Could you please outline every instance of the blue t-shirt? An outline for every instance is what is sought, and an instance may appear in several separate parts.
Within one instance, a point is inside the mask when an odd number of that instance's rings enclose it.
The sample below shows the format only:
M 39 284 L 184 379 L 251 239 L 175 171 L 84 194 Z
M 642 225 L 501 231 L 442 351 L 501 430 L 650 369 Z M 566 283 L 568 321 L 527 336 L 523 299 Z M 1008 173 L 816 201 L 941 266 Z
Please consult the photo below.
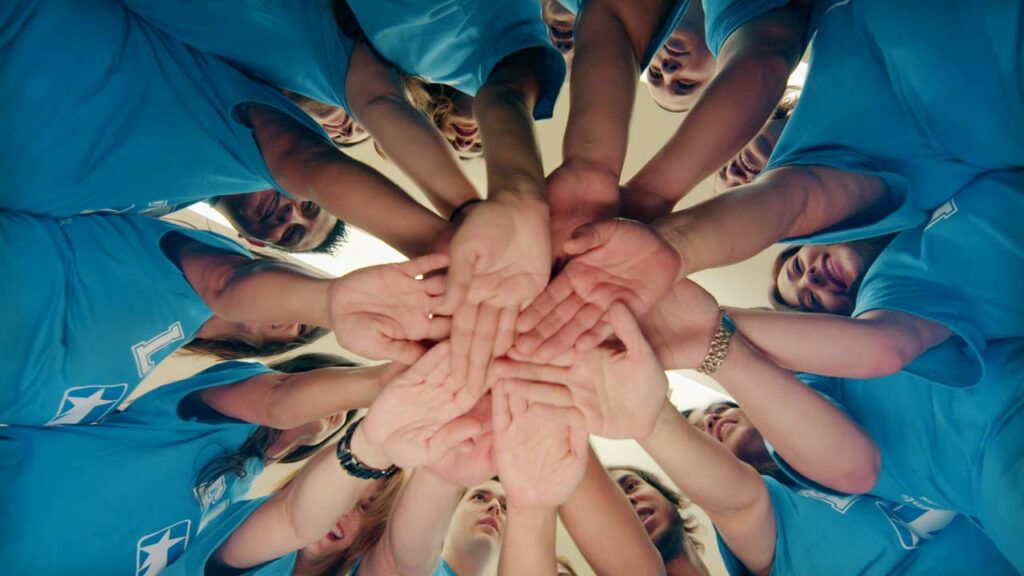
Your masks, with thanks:
M 0 207 L 58 217 L 93 211 L 116 212 L 163 212 L 210 197 L 259 191 L 277 187 L 245 118 L 246 106 L 258 105 L 283 113 L 329 141 L 317 124 L 277 90 L 246 75 L 220 59 L 194 50 L 135 16 L 118 0 L 77 1 L 73 0 L 17 0 L 0 12 L 0 85 L 19 87 L 6 93 L 0 119 Z
M 208 522 L 224 511 L 231 502 L 242 498 L 264 466 L 260 458 L 250 458 L 244 478 L 228 473 L 197 486 L 199 471 L 215 458 L 239 448 L 259 426 L 222 416 L 190 396 L 198 390 L 235 383 L 271 371 L 259 363 L 227 362 L 185 380 L 164 386 L 144 395 L 123 411 L 109 416 L 102 425 L 47 428 L 13 426 L 0 429 L 0 494 L 4 494 L 4 505 L 0 507 L 0 525 L 11 527 L 0 540 L 0 554 L 5 570 L 12 574 L 88 574 L 153 576 L 180 556 Z
M 981 379 L 984 367 L 981 358 L 986 341 L 1024 337 L 1024 301 L 1020 292 L 1024 280 L 1024 170 L 991 173 L 978 178 L 950 200 L 935 210 L 929 223 L 900 233 L 875 261 L 867 272 L 857 295 L 854 317 L 875 309 L 899 310 L 943 324 L 953 333 L 951 340 L 941 345 L 962 352 L 955 355 L 925 353 L 905 369 L 934 381 L 955 385 L 973 385 Z
M 440 558 L 438 566 L 432 574 L 432 576 L 458 576 L 447 562 L 442 558 Z M 358 572 L 362 558 L 359 558 L 353 566 L 348 576 L 358 576 Z
M 843 379 L 804 374 L 798 375 L 802 380 L 841 409 L 874 440 L 880 450 L 881 464 L 877 482 L 870 493 L 881 498 L 928 510 L 950 510 L 975 517 L 985 526 L 987 512 L 979 507 L 979 496 L 984 490 L 986 466 L 993 460 L 1024 462 L 1024 387 L 1020 386 L 1024 367 L 1024 339 L 993 342 L 984 353 L 986 377 L 975 386 L 967 388 L 943 386 L 905 371 L 884 377 L 865 380 Z M 803 477 L 770 449 L 780 466 L 792 477 L 803 485 L 825 492 L 829 490 Z M 1018 488 L 1012 501 L 1019 503 L 1023 498 Z M 1010 483 L 1020 482 L 1019 471 L 1016 477 L 1006 477 Z M 1017 438 L 1009 445 L 1003 440 Z
M 210 522 L 179 558 L 162 573 L 165 576 L 192 576 L 205 574 L 209 563 L 218 549 L 243 522 L 271 496 L 257 498 L 236 502 L 230 505 L 226 511 Z M 292 576 L 294 570 L 297 552 L 294 552 L 239 573 L 239 576 Z
M 717 58 L 723 45 L 730 35 L 745 23 L 765 13 L 788 4 L 790 0 L 703 0 L 703 8 L 705 15 L 705 37 L 707 46 L 710 52 Z
M 682 19 L 689 5 L 690 0 L 676 0 L 661 26 L 652 38 L 641 62 L 641 70 L 646 69 L 658 51 L 668 40 Z M 562 5 L 576 15 L 585 7 L 587 0 L 557 0 Z
M 341 32 L 334 19 L 331 0 L 178 0 L 171 2 L 164 0 L 124 0 L 129 9 L 164 32 L 201 51 L 221 58 L 270 84 L 296 92 L 319 101 L 348 109 L 345 93 L 345 83 L 353 42 Z
M 428 2 L 417 0 L 349 0 L 349 5 L 366 35 L 377 51 L 398 68 L 411 75 L 424 77 L 430 82 L 448 85 L 472 96 L 485 84 L 497 64 L 514 53 L 530 48 L 544 48 L 545 59 L 537 65 L 546 77 L 542 79 L 541 93 L 534 110 L 535 119 L 550 118 L 566 72 L 565 62 L 558 50 L 551 45 L 542 19 L 539 0 L 435 0 Z
M 764 477 L 774 511 L 777 533 L 774 558 L 770 574 L 779 576 L 788 575 L 831 574 L 959 576 L 977 573 L 980 568 L 986 574 L 1016 574 L 1013 569 L 979 530 L 964 517 L 957 517 L 936 534 L 928 533 L 926 515 L 919 510 L 866 496 L 835 496 L 809 489 L 788 487 L 769 477 Z M 719 536 L 718 546 L 729 574 L 736 576 L 751 574 Z
M 841 242 L 895 232 L 924 223 L 928 213 L 949 199 L 982 171 L 937 148 L 907 111 L 907 104 L 894 89 L 890 71 L 881 56 L 890 48 L 871 35 L 861 16 L 862 6 L 873 2 L 818 2 L 811 28 L 816 30 L 807 79 L 799 101 L 771 156 L 766 171 L 789 165 L 822 165 L 848 171 L 865 173 L 883 178 L 893 197 L 888 215 L 869 223 L 846 223 L 816 235 L 793 240 L 800 243 Z M 929 71 L 939 80 L 945 73 L 944 67 Z M 934 114 L 947 114 L 949 110 L 931 109 Z M 920 7 L 922 11 L 942 11 Z
M 6 359 L 0 366 L 0 423 L 27 425 L 90 424 L 117 409 L 152 369 L 181 346 L 189 342 L 213 314 L 165 252 L 161 243 L 176 234 L 231 253 L 249 256 L 248 252 L 233 242 L 215 233 L 189 229 L 156 219 L 133 216 L 80 216 L 59 221 L 48 218 L 0 210 L 0 269 L 8 280 L 0 282 L 0 300 L 7 329 L 0 331 L 0 347 L 6 351 Z

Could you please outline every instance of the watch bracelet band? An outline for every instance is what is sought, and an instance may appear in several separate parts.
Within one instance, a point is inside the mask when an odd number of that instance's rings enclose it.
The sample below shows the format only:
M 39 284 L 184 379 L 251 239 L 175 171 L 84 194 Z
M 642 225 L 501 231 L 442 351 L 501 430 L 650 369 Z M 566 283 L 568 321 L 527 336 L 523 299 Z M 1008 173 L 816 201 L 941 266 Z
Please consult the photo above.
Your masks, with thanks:
M 400 469 L 393 465 L 386 469 L 379 469 L 371 467 L 359 461 L 357 457 L 351 452 L 351 440 L 357 427 L 363 419 L 359 419 L 352 424 L 338 442 L 336 450 L 336 455 L 342 469 L 351 476 L 362 479 L 373 480 L 390 477 Z
M 449 222 L 455 223 L 461 216 L 464 211 L 470 206 L 477 203 L 485 201 L 480 198 L 473 198 L 462 203 L 453 209 L 449 218 Z
M 719 308 L 720 318 L 719 325 L 715 333 L 708 351 L 703 360 L 697 369 L 699 373 L 709 375 L 714 373 L 726 359 L 731 343 L 732 337 L 736 330 L 735 325 L 732 319 L 724 308 Z

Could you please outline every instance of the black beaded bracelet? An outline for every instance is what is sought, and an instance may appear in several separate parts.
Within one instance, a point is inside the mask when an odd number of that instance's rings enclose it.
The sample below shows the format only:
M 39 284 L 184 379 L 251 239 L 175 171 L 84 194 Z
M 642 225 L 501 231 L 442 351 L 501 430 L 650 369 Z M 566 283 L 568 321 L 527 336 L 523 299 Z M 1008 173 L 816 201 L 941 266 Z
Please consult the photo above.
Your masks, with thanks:
M 363 419 L 359 419 L 351 425 L 339 441 L 337 445 L 336 453 L 340 466 L 351 476 L 362 479 L 373 480 L 390 477 L 400 469 L 393 465 L 384 470 L 373 468 L 362 463 L 356 457 L 351 451 L 351 440 L 355 430 Z
M 483 201 L 484 200 L 479 198 L 475 198 L 466 201 L 461 204 L 454 209 L 451 213 L 449 218 L 449 222 L 455 223 L 461 216 L 464 211 L 470 206 Z

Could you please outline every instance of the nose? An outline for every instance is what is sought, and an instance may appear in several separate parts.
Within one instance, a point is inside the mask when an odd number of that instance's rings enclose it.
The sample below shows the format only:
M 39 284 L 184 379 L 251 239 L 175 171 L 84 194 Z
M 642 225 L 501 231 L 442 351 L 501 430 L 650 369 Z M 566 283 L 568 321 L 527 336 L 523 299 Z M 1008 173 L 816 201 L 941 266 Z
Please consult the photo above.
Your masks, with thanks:
M 294 203 L 290 201 L 286 203 L 282 200 L 282 205 L 279 209 L 276 215 L 277 222 L 280 224 L 286 224 L 299 222 L 301 219 L 301 215 L 295 208 Z
M 555 46 L 562 54 L 572 51 L 574 47 L 573 41 L 556 41 Z
M 827 284 L 820 268 L 816 265 L 810 265 L 807 270 L 805 276 L 807 283 L 814 286 L 823 287 Z
M 705 415 L 703 419 L 704 427 L 704 432 L 709 433 L 713 429 L 715 424 L 720 417 L 718 414 L 711 413 Z
M 476 142 L 476 136 L 470 137 L 464 137 L 460 135 L 455 137 L 455 143 L 456 147 L 460 150 L 466 150 L 471 148 Z
M 681 66 L 679 62 L 671 58 L 663 58 L 661 62 L 661 66 L 664 74 L 670 74 L 680 69 Z
M 638 503 L 638 501 L 635 496 L 631 495 L 627 498 L 631 505 L 635 508 Z

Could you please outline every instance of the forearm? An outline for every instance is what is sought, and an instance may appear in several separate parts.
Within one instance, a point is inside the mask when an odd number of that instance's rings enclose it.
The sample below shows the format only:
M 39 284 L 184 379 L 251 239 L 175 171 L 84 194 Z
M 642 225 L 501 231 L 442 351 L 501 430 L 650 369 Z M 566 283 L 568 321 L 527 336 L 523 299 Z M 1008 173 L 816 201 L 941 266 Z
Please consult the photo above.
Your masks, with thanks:
M 633 574 L 637 576 L 664 574 L 664 564 L 630 504 L 606 472 L 596 454 L 591 450 L 583 480 L 569 499 L 559 507 L 558 512 L 564 525 L 591 568 L 599 575 Z
M 380 376 L 384 366 L 367 367 L 330 367 L 287 375 L 280 383 L 271 389 L 266 400 L 268 419 L 267 424 L 279 429 L 287 429 L 351 410 L 369 407 L 383 386 Z
M 754 423 L 761 434 L 792 467 L 808 478 L 839 491 L 859 493 L 870 490 L 875 482 L 880 461 L 878 450 L 870 436 L 842 411 L 787 371 L 780 368 L 751 346 L 740 333 L 734 336 L 727 358 L 715 374 L 715 379 L 734 397 Z
M 657 205 L 664 207 L 663 214 L 667 214 L 677 202 L 706 177 L 725 163 L 757 134 L 782 96 L 788 75 L 795 62 L 770 54 L 753 54 L 724 64 L 668 143 L 627 183 L 630 194 L 647 195 L 652 199 L 627 199 L 626 204 Z M 658 214 L 632 214 L 649 221 Z
M 556 511 L 552 509 L 523 510 L 510 505 L 505 525 L 505 534 L 503 538 L 498 572 L 499 576 L 527 574 L 541 576 L 548 575 L 555 576 L 557 572 L 556 555 Z
M 538 146 L 533 128 L 532 111 L 536 95 L 527 93 L 503 83 L 485 85 L 478 93 L 474 100 L 474 115 L 477 120 L 485 146 L 484 151 L 487 173 L 489 199 L 500 199 L 504 196 L 513 196 L 527 200 L 546 201 L 544 174 Z
M 863 379 L 879 377 L 899 371 L 920 354 L 942 340 L 930 336 L 935 331 L 928 328 L 935 323 L 898 312 L 884 311 L 882 318 L 852 318 L 838 315 L 795 312 L 775 312 L 728 308 L 742 335 L 776 364 L 789 370 L 837 377 Z
M 332 280 L 312 275 L 302 268 L 288 263 L 269 260 L 239 260 L 223 284 L 201 295 L 209 308 L 214 314 L 232 322 L 265 324 L 282 323 L 300 323 L 323 327 L 331 326 L 328 304 L 328 289 Z
M 220 563 L 236 568 L 248 568 L 279 557 L 313 543 L 329 532 L 342 514 L 354 507 L 363 491 L 373 481 L 360 479 L 348 474 L 339 466 L 333 450 L 323 450 L 309 461 L 291 484 L 268 500 L 249 516 L 218 550 L 214 556 Z M 357 442 L 353 437 L 353 451 L 361 461 L 376 467 L 385 468 L 389 465 L 381 452 L 361 439 Z
M 365 118 L 364 125 L 391 160 L 423 190 L 431 204 L 443 217 L 448 218 L 456 207 L 471 199 L 479 197 L 479 193 L 459 167 L 451 148 L 437 129 L 425 116 L 416 110 L 400 95 L 376 98 L 369 103 L 361 118 Z
M 462 489 L 425 468 L 418 468 L 399 495 L 393 507 L 385 536 L 368 554 L 359 572 L 363 576 L 401 574 L 405 576 L 430 575 L 436 569 L 451 517 L 457 507 Z

